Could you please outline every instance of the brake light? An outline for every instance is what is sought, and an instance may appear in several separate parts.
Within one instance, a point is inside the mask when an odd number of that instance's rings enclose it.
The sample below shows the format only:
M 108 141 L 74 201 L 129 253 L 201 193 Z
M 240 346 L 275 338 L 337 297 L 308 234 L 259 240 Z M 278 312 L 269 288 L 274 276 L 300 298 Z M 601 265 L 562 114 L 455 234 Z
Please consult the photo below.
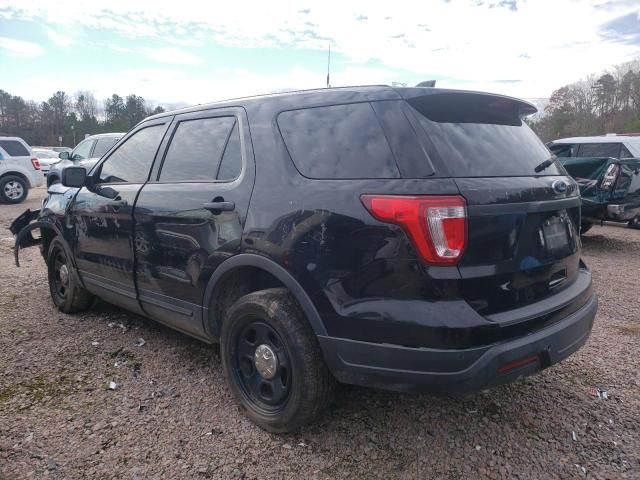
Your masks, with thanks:
M 617 178 L 619 171 L 619 165 L 614 163 L 610 164 L 606 171 L 602 182 L 600 186 L 601 190 L 609 190 L 614 184 Z
M 36 170 L 40 170 L 41 168 L 41 166 L 39 160 L 36 158 L 31 158 L 31 162 L 34 169 Z
M 429 264 L 447 266 L 457 264 L 465 251 L 467 240 L 467 219 L 466 200 L 460 196 L 413 196 L 391 195 L 362 195 L 361 199 L 363 204 L 372 215 L 381 222 L 397 224 L 402 227 L 409 237 L 422 260 Z

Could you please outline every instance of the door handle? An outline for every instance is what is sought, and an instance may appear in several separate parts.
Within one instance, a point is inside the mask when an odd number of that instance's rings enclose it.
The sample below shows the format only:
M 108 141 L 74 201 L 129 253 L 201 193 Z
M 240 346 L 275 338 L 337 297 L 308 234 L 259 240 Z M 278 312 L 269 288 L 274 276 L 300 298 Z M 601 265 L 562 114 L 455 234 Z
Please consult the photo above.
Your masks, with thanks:
M 212 211 L 233 211 L 235 208 L 235 203 L 227 201 L 215 201 L 213 202 L 207 202 L 202 204 L 203 208 Z
M 128 204 L 127 200 L 118 200 L 120 201 L 115 201 L 109 202 L 109 206 L 110 206 L 115 209 L 117 209 L 128 206 Z

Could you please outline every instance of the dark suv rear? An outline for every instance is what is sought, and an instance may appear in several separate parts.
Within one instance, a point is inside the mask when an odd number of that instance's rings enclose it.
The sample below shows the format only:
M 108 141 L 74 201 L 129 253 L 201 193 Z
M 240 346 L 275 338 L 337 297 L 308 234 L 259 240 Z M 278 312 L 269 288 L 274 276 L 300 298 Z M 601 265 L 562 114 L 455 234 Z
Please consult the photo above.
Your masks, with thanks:
M 86 176 L 81 168 L 66 168 L 61 186 L 56 186 L 40 212 L 26 212 L 12 225 L 18 247 L 38 243 L 28 231 L 40 227 L 53 301 L 65 312 L 88 308 L 93 294 L 208 342 L 220 342 L 223 366 L 232 390 L 253 421 L 272 431 L 289 431 L 313 419 L 329 401 L 334 381 L 401 390 L 468 392 L 507 382 L 559 362 L 582 346 L 590 333 L 597 306 L 589 272 L 580 259 L 580 199 L 576 185 L 521 119 L 536 109 L 524 101 L 495 95 L 428 88 L 361 87 L 297 92 L 228 101 L 149 117 L 132 130 Z

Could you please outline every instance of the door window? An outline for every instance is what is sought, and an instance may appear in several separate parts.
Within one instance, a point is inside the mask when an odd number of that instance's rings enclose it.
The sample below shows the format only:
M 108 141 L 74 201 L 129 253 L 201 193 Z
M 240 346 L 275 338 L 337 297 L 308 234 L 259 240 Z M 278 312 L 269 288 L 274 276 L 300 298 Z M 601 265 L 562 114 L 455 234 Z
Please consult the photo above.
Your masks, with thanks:
M 630 152 L 625 146 L 624 143 L 621 147 L 620 156 L 621 159 L 629 158 L 633 158 L 633 156 Z
M 89 158 L 93 144 L 95 143 L 95 140 L 85 140 L 78 145 L 73 151 L 72 156 L 71 154 L 71 159 L 75 161 L 81 160 Z
M 241 164 L 238 129 L 236 118 L 232 116 L 228 116 L 181 121 L 177 126 L 165 157 L 159 181 L 168 182 L 195 181 L 214 181 L 218 179 L 218 173 L 222 174 L 225 180 L 236 178 L 235 160 Z
M 0 140 L 0 147 L 2 147 L 9 156 L 17 157 L 22 156 L 30 156 L 29 152 L 24 146 L 21 142 L 14 140 Z
M 621 143 L 590 143 L 586 144 L 581 144 L 580 149 L 579 156 L 584 157 L 606 157 L 619 158 Z
M 92 157 L 99 158 L 103 156 L 119 139 L 115 137 L 110 137 L 106 138 L 99 138 L 96 143 L 96 145 L 93 152 Z
M 166 126 L 162 124 L 144 128 L 138 131 L 131 136 L 111 154 L 101 166 L 100 181 L 111 183 L 142 183 L 146 181 L 156 153 L 161 142 Z

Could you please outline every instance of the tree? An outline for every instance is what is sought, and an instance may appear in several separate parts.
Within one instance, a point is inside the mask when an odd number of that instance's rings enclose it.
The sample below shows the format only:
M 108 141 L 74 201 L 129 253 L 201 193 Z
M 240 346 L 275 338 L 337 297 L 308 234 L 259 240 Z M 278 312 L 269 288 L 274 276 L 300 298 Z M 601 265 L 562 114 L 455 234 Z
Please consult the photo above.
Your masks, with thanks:
M 81 91 L 76 92 L 75 99 L 75 111 L 79 116 L 81 121 L 87 121 L 92 119 L 96 119 L 98 111 L 98 105 L 94 95 L 89 91 Z

